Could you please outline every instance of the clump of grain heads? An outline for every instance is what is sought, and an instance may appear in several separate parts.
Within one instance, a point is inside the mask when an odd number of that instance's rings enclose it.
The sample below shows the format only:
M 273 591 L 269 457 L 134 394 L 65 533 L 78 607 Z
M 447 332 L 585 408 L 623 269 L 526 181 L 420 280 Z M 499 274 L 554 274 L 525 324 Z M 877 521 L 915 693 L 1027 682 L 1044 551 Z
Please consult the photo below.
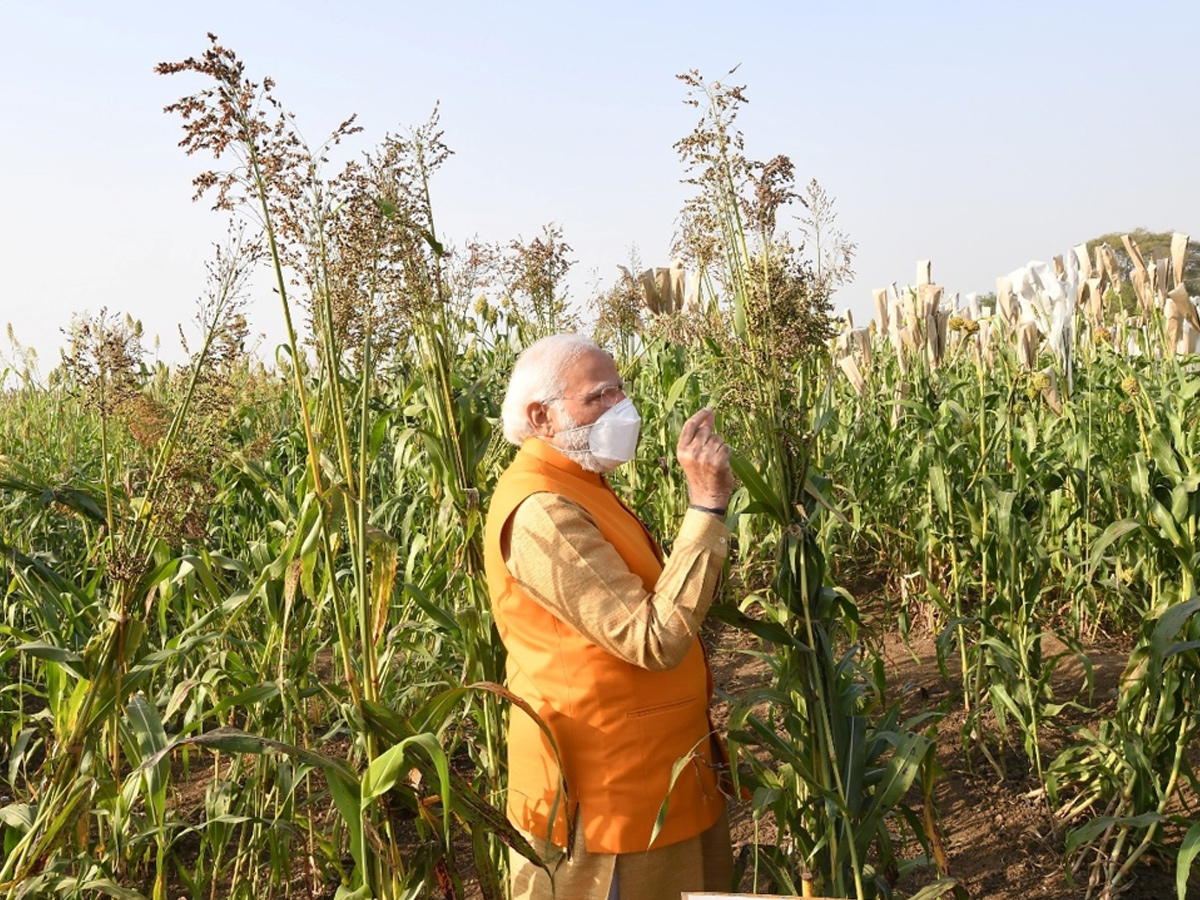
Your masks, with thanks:
M 319 288 L 310 299 L 309 312 L 318 323 L 318 341 L 328 327 L 328 313 L 324 301 L 329 295 L 328 248 L 325 240 L 328 222 L 342 199 L 332 192 L 321 171 L 331 149 L 359 130 L 352 117 L 341 123 L 315 153 L 303 139 L 291 113 L 287 112 L 273 95 L 274 81 L 268 76 L 258 83 L 246 77 L 244 64 L 210 32 L 210 47 L 198 58 L 190 57 L 180 62 L 157 64 L 155 72 L 166 75 L 193 73 L 209 78 L 214 84 L 165 107 L 164 112 L 178 114 L 183 121 L 184 136 L 178 144 L 190 155 L 200 152 L 210 153 L 214 160 L 232 158 L 234 165 L 224 170 L 205 170 L 194 178 L 195 200 L 216 189 L 214 208 L 244 216 L 261 227 L 274 270 L 293 359 L 300 357 L 287 287 L 300 283 Z
M 806 244 L 811 243 L 812 247 L 811 257 L 813 261 L 819 290 L 825 296 L 830 296 L 837 287 L 850 281 L 854 276 L 853 262 L 858 246 L 837 225 L 837 213 L 834 208 L 835 200 L 814 177 L 806 187 L 803 195 L 799 198 L 805 209 L 798 219 Z
M 602 344 L 610 342 L 622 347 L 628 346 L 643 330 L 642 311 L 644 300 L 643 288 L 632 273 L 641 271 L 640 261 L 634 255 L 628 267 L 620 266 L 620 276 L 617 282 L 594 298 L 591 305 L 596 314 L 595 339 Z
M 62 365 L 71 394 L 81 401 L 84 408 L 97 412 L 103 421 L 108 421 L 138 395 L 144 370 L 143 328 L 141 322 L 127 315 L 123 318 L 111 316 L 106 309 L 93 316 L 76 316 L 66 333 L 68 345 L 63 352 Z
M 190 396 L 186 426 L 174 434 L 174 450 L 164 466 L 155 507 L 158 511 L 156 529 L 160 538 L 174 547 L 185 541 L 201 541 L 206 535 L 207 512 L 215 495 L 211 473 L 232 451 L 230 425 L 232 417 L 245 406 L 256 383 L 251 374 L 247 349 L 249 329 L 245 313 L 247 282 L 264 252 L 260 241 L 248 239 L 241 228 L 233 226 L 225 244 L 216 246 L 213 259 L 207 263 L 207 289 L 198 301 L 194 322 L 203 343 L 191 356 L 190 364 L 179 373 L 179 389 Z M 188 341 L 181 329 L 181 342 L 188 351 Z M 164 416 L 159 420 L 169 424 L 171 418 Z
M 541 235 L 528 241 L 518 237 L 506 244 L 471 243 L 468 247 L 471 267 L 477 274 L 483 287 L 499 290 L 502 304 L 507 301 L 514 314 L 524 320 L 533 329 L 529 339 L 576 328 L 580 322 L 569 312 L 564 280 L 574 262 L 570 257 L 574 249 L 564 240 L 561 226 L 553 222 L 543 226 Z
M 303 233 L 306 218 L 299 211 L 316 162 L 323 161 L 323 154 L 315 158 L 302 139 L 291 116 L 273 95 L 274 81 L 269 76 L 256 83 L 245 76 L 245 66 L 233 51 L 221 45 L 214 34 L 207 34 L 211 45 L 199 58 L 189 57 L 181 62 L 157 64 L 155 73 L 167 75 L 189 72 L 209 77 L 216 83 L 163 108 L 166 113 L 177 113 L 184 120 L 184 136 L 179 143 L 189 156 L 199 152 L 211 153 L 214 160 L 231 155 L 237 164 L 225 171 L 207 170 L 193 178 L 196 200 L 215 187 L 217 193 L 214 209 L 252 213 L 256 202 L 270 190 L 271 212 L 282 228 Z M 352 116 L 335 129 L 326 147 L 335 145 L 358 129 Z
M 418 321 L 458 294 L 443 273 L 442 259 L 451 255 L 437 238 L 429 187 L 430 179 L 453 152 L 445 145 L 436 107 L 427 122 L 404 135 L 388 134 L 375 151 L 365 154 L 362 160 L 349 162 L 341 174 L 329 182 L 329 194 L 337 199 L 337 213 L 328 220 L 326 239 L 327 284 L 310 284 L 314 292 L 329 291 L 329 320 L 337 345 L 359 362 L 369 333 L 372 353 L 379 361 L 388 361 L 409 345 Z
M 731 317 L 709 315 L 710 336 L 734 365 L 727 367 L 725 404 L 739 410 L 751 433 L 767 423 L 785 449 L 785 457 L 804 469 L 801 445 L 807 438 L 809 412 L 802 379 L 793 378 L 800 368 L 820 354 L 833 334 L 829 297 L 832 280 L 819 278 L 803 251 L 778 225 L 780 213 L 796 200 L 807 209 L 807 202 L 795 189 L 794 164 L 781 154 L 762 164 L 746 157 L 743 136 L 736 126 L 737 113 L 746 100 L 742 86 L 720 83 L 706 84 L 697 71 L 678 76 L 688 87 L 685 103 L 703 111 L 694 131 L 674 145 L 696 191 L 684 206 L 682 234 L 675 252 L 699 267 L 701 284 L 709 284 L 710 295 L 725 298 Z
M 703 110 L 701 120 L 693 131 L 674 145 L 687 173 L 683 183 L 694 187 L 694 193 L 685 203 L 681 214 L 682 226 L 675 253 L 704 272 L 711 272 L 718 278 L 725 270 L 736 278 L 737 270 L 726 261 L 730 253 L 743 258 L 731 261 L 735 266 L 745 263 L 745 236 L 741 220 L 739 187 L 747 182 L 750 164 L 745 155 L 743 134 L 733 126 L 738 109 L 745 101 L 744 86 L 718 83 L 708 86 L 698 71 L 692 70 L 677 77 L 687 86 L 684 104 Z M 731 292 L 736 284 L 723 284 Z

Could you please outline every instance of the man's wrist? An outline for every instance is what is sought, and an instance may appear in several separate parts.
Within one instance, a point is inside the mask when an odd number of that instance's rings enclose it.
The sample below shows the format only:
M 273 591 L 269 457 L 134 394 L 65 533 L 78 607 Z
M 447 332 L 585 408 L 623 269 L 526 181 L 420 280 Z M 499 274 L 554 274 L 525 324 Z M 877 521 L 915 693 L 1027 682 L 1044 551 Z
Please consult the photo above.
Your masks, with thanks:
M 725 516 L 727 512 L 727 507 L 720 507 L 710 506 L 694 503 L 689 503 L 689 509 L 695 510 L 721 517 Z

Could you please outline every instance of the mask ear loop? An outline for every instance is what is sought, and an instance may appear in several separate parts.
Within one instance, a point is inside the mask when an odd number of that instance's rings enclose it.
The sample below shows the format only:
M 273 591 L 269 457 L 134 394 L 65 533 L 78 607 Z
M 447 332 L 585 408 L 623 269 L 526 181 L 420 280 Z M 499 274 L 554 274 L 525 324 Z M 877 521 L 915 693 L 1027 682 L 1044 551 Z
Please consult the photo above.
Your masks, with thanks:
M 589 425 L 576 425 L 569 428 L 562 429 L 549 437 L 548 440 L 556 437 L 562 434 L 567 434 L 592 427 Z M 555 404 L 563 398 L 559 396 L 542 401 L 542 405 L 549 407 L 551 404 Z M 559 407 L 560 412 L 560 416 L 566 416 L 569 421 L 573 421 L 573 418 Z
M 576 432 L 583 431 L 591 429 L 593 422 L 592 424 L 576 426 L 558 431 L 552 437 L 556 437 L 559 435 L 568 434 Z

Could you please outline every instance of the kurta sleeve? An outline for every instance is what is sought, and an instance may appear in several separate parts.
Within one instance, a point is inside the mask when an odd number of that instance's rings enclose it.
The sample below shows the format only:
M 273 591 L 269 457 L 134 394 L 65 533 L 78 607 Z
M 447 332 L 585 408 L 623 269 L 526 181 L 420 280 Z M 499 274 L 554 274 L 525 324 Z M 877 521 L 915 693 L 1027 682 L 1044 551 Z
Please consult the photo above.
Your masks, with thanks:
M 506 561 L 510 573 L 533 599 L 593 642 L 626 662 L 651 670 L 669 669 L 679 664 L 688 652 L 713 599 L 728 548 L 730 532 L 719 517 L 690 509 L 685 515 L 672 551 L 652 592 L 645 589 L 641 578 L 632 573 L 613 545 L 606 540 L 590 515 L 577 503 L 549 492 L 532 494 L 513 512 Z

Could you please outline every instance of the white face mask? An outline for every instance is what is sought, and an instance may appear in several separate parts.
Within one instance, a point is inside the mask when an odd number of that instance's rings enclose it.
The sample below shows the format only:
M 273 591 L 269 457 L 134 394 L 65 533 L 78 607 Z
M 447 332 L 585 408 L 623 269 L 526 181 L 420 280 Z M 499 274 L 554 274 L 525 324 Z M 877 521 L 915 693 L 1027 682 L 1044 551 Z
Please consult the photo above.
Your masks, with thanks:
M 639 435 L 641 419 L 632 401 L 627 397 L 603 413 L 592 425 L 574 426 L 569 416 L 565 417 L 568 427 L 556 435 L 556 446 L 588 471 L 607 473 L 634 458 Z
M 641 419 L 631 399 L 626 397 L 599 417 L 589 428 L 589 449 L 595 458 L 609 471 L 634 458 L 639 436 Z

